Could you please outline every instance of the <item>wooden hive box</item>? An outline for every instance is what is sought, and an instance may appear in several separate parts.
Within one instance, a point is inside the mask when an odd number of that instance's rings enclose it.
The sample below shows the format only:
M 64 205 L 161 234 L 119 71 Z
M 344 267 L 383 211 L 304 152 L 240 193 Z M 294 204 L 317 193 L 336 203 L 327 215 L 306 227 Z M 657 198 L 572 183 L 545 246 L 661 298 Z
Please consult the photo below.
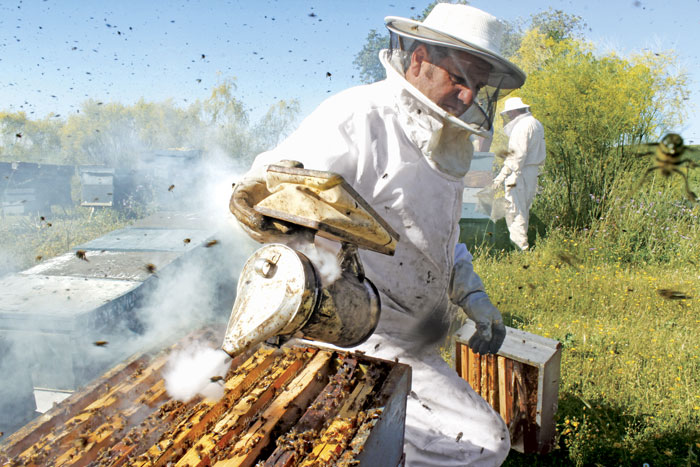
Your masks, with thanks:
M 555 416 L 557 409 L 560 377 L 561 343 L 555 340 L 546 338 L 520 330 L 508 327 L 505 340 L 497 355 L 481 355 L 473 353 L 466 344 L 475 332 L 475 325 L 470 319 L 456 334 L 453 359 L 457 373 L 502 416 L 510 431 L 512 448 L 522 453 L 548 453 L 554 446 L 556 430 Z
M 39 465 L 66 466 L 291 466 L 398 466 L 402 460 L 406 401 L 410 386 L 411 371 L 409 366 L 350 353 L 304 345 L 278 348 L 262 346 L 232 360 L 227 372 L 218 382 L 224 386 L 224 396 L 215 402 L 198 396 L 186 403 L 169 399 L 161 373 L 172 350 L 195 338 L 201 342 L 203 338 L 215 346 L 223 337 L 209 330 L 182 341 L 172 349 L 132 357 L 13 434 L 0 445 L 0 466 Z

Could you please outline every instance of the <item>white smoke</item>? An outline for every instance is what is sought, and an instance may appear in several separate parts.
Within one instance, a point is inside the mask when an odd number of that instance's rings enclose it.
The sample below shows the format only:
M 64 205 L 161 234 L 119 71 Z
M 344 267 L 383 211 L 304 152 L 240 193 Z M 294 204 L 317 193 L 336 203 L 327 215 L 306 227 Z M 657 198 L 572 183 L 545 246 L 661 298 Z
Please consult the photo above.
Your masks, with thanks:
M 314 244 L 304 243 L 297 241 L 289 245 L 304 254 L 312 263 L 317 273 L 320 275 L 323 287 L 328 287 L 341 277 L 342 270 L 336 253 L 331 250 L 331 246 L 322 241 L 318 241 Z
M 190 400 L 198 394 L 210 400 L 215 401 L 219 400 L 224 394 L 224 378 L 231 358 L 224 351 L 211 348 L 200 342 L 194 342 L 185 348 L 174 351 L 170 356 L 163 372 L 166 390 L 172 398 L 185 402 Z

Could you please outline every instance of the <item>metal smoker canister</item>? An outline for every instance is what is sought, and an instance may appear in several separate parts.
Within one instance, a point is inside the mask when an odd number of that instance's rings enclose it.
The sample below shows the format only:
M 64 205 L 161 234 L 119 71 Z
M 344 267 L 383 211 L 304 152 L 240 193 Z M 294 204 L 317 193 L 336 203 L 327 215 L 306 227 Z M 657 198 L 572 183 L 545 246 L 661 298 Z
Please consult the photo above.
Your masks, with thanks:
M 374 285 L 364 277 L 355 245 L 344 244 L 341 253 L 341 277 L 326 287 L 322 286 L 319 275 L 309 259 L 303 254 L 283 244 L 268 244 L 256 251 L 246 262 L 239 278 L 237 296 L 228 325 L 222 348 L 232 356 L 274 336 L 289 337 L 298 337 L 325 342 L 342 347 L 351 347 L 364 342 L 374 331 L 378 323 L 380 312 L 380 301 L 378 292 Z

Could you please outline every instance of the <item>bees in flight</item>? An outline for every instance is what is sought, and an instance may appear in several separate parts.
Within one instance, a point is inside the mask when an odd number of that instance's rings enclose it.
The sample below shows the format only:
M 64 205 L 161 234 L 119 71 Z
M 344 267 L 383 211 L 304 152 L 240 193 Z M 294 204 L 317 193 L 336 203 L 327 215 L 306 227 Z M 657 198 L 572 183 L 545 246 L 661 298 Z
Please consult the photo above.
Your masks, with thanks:
M 156 268 L 156 266 L 155 265 L 151 263 L 147 263 L 144 267 L 146 271 L 150 274 L 155 274 Z
M 75 254 L 78 258 L 87 262 L 88 261 L 86 251 L 84 250 L 77 250 L 75 253 Z
M 568 253 L 560 251 L 556 253 L 558 259 L 565 263 L 569 266 L 574 267 L 579 263 L 580 263 L 580 260 L 574 256 Z
M 690 189 L 687 177 L 688 171 L 692 168 L 700 167 L 700 165 L 689 158 L 683 158 L 683 155 L 687 148 L 684 144 L 683 138 L 679 135 L 675 133 L 669 133 L 662 138 L 660 142 L 653 144 L 655 151 L 638 154 L 642 156 L 654 153 L 654 165 L 646 170 L 643 180 L 653 171 L 658 170 L 663 176 L 667 178 L 674 174 L 678 174 L 684 179 L 686 197 L 689 201 L 694 202 L 698 200 L 697 195 Z M 683 173 L 679 168 L 685 165 L 687 173 Z
M 209 378 L 212 383 L 219 382 L 222 384 L 223 384 L 224 377 L 222 376 L 213 376 Z
M 207 242 L 206 242 L 204 246 L 207 248 L 209 248 L 217 244 L 218 244 L 218 240 L 214 239 Z
M 172 184 L 168 187 L 168 191 L 171 192 L 172 192 L 175 187 L 175 186 L 176 185 Z
M 189 238 L 185 238 L 183 241 L 184 244 L 186 245 L 190 243 L 191 241 L 191 239 Z
M 103 347 L 107 346 L 108 342 L 109 341 L 100 340 L 96 341 L 92 344 L 98 347 Z
M 683 300 L 693 298 L 683 292 L 667 289 L 657 289 L 657 293 L 663 298 L 669 300 Z

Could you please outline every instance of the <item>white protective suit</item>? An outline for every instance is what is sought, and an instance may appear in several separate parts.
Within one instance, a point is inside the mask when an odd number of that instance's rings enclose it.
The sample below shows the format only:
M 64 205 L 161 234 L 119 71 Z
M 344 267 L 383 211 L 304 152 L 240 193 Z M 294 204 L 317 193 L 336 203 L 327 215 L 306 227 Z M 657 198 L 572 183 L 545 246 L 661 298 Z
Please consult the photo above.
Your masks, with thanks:
M 528 111 L 516 117 L 504 127 L 504 131 L 509 138 L 508 155 L 501 170 L 494 183 L 499 184 L 505 182 L 505 198 L 507 203 L 505 216 L 511 239 L 522 251 L 529 248 L 527 233 L 529 222 L 529 211 L 537 191 L 538 184 L 537 179 L 540 168 L 545 162 L 546 150 L 543 125 Z
M 349 89 L 328 99 L 301 123 L 300 127 L 276 148 L 257 157 L 251 172 L 283 159 L 299 160 L 308 169 L 333 171 L 343 176 L 358 192 L 400 235 L 394 257 L 360 249 L 365 274 L 380 290 L 382 309 L 378 330 L 359 349 L 370 355 L 389 360 L 396 358 L 412 367 L 412 395 L 407 402 L 405 449 L 407 466 L 431 466 L 500 465 L 507 455 L 510 447 L 509 433 L 502 419 L 440 356 L 436 347 L 417 345 L 426 330 L 425 322 L 443 324 L 447 322 L 448 292 L 455 256 L 472 272 L 466 287 L 483 291 L 483 284 L 471 267 L 471 255 L 458 242 L 463 186 L 462 178 L 468 170 L 472 154 L 470 135 L 458 119 L 446 113 L 407 82 L 400 71 L 389 64 L 387 50 L 380 56 L 389 76 L 385 81 Z

